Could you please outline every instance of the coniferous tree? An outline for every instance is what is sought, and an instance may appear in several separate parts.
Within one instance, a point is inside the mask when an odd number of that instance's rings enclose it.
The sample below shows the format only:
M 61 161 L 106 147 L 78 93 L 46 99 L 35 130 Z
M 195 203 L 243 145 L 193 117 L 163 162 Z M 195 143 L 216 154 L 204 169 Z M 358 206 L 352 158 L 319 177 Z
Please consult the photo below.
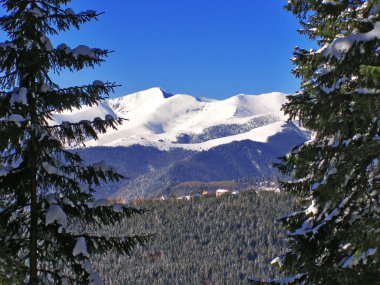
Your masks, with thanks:
M 104 133 L 108 127 L 115 128 L 122 121 L 109 115 L 89 121 L 53 123 L 54 113 L 96 104 L 116 88 L 114 83 L 104 83 L 98 80 L 88 85 L 61 89 L 50 77 L 51 73 L 67 69 L 74 72 L 87 67 L 94 67 L 103 62 L 109 51 L 81 45 L 72 49 L 63 43 L 54 48 L 48 37 L 73 27 L 79 29 L 80 25 L 97 18 L 100 14 L 92 10 L 76 13 L 66 6 L 70 0 L 1 0 L 1 4 L 6 12 L 0 19 L 0 27 L 8 35 L 8 40 L 0 45 L 0 248 L 0 284 L 8 284 L 101 284 L 99 275 L 92 269 L 90 256 L 112 250 L 126 254 L 133 246 L 146 240 L 146 236 L 130 236 L 122 237 L 96 236 L 84 231 L 70 230 L 70 224 L 95 226 L 111 224 L 122 219 L 143 213 L 142 211 L 122 205 L 109 205 L 104 201 L 94 200 L 94 187 L 103 182 L 120 180 L 122 177 L 102 164 L 84 165 L 80 156 L 64 148 L 68 145 L 80 145 L 87 137 L 97 138 L 97 133 Z
M 302 26 L 301 33 L 318 42 L 319 50 L 308 50 L 297 48 L 293 60 L 296 66 L 293 73 L 302 79 L 302 91 L 289 97 L 289 101 L 284 107 L 285 112 L 293 119 L 298 119 L 302 125 L 313 131 L 312 140 L 292 151 L 279 167 L 282 172 L 293 176 L 294 180 L 283 184 L 284 188 L 298 196 L 298 211 L 282 219 L 289 232 L 289 250 L 287 254 L 274 260 L 289 277 L 282 280 L 274 280 L 266 282 L 256 281 L 253 284 L 380 284 L 380 173 L 379 169 L 380 149 L 380 88 L 377 76 L 380 63 L 380 7 L 377 1 L 347 0 L 343 1 L 321 0 L 289 0 L 286 8 L 298 17 Z

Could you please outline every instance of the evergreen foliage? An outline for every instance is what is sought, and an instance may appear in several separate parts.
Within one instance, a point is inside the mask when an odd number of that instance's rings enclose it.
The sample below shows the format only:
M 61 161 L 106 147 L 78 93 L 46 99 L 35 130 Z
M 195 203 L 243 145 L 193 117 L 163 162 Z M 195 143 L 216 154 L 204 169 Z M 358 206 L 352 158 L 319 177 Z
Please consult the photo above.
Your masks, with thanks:
M 298 119 L 303 126 L 313 131 L 313 137 L 311 141 L 295 149 L 287 156 L 279 167 L 283 173 L 293 175 L 294 180 L 288 183 L 283 183 L 284 188 L 299 197 L 299 210 L 282 220 L 288 232 L 289 250 L 287 254 L 278 259 L 278 264 L 290 277 L 275 281 L 262 282 L 255 280 L 255 284 L 380 284 L 380 198 L 379 194 L 380 180 L 379 166 L 380 146 L 380 88 L 378 78 L 380 62 L 380 9 L 378 1 L 347 0 L 343 1 L 321 0 L 289 0 L 286 8 L 298 17 L 303 28 L 300 32 L 317 41 L 321 48 L 317 50 L 308 50 L 297 48 L 293 60 L 296 66 L 293 73 L 302 79 L 302 91 L 289 97 L 289 102 L 284 107 L 285 112 L 292 119 Z
M 369 83 L 374 86 L 379 86 L 380 84 L 380 68 L 379 66 L 375 66 L 363 65 L 360 68 L 360 73 L 368 82 Z
M 278 218 L 291 210 L 292 201 L 287 194 L 262 191 L 248 191 L 235 195 L 229 195 L 218 198 L 214 197 L 206 197 L 196 198 L 190 201 L 182 200 L 175 200 L 158 201 L 146 200 L 141 202 L 142 206 L 151 210 L 145 215 L 132 220 L 124 220 L 116 225 L 103 228 L 96 230 L 96 234 L 115 235 L 131 235 L 146 232 L 153 232 L 157 234 L 145 246 L 137 248 L 133 251 L 130 257 L 112 253 L 94 257 L 94 265 L 104 278 L 106 284 L 113 285 L 131 284 L 135 285 L 190 284 L 220 284 L 229 285 L 248 284 L 247 278 L 253 273 L 263 278 L 272 277 L 278 277 L 278 270 L 268 265 L 278 252 L 284 253 L 286 249 L 285 232 L 281 229 Z
M 116 88 L 114 83 L 95 81 L 90 85 L 61 88 L 49 77 L 52 72 L 60 73 L 64 68 L 74 72 L 87 67 L 93 68 L 103 62 L 109 51 L 81 45 L 72 49 L 64 43 L 54 48 L 48 37 L 73 28 L 79 29 L 80 25 L 96 18 L 101 14 L 93 10 L 77 13 L 65 6 L 71 1 L 65 0 L 2 0 L 0 2 L 6 14 L 0 18 L 0 27 L 8 35 L 8 40 L 0 45 L 0 250 L 0 284 L 102 284 L 99 274 L 92 270 L 90 256 L 112 250 L 125 254 L 130 252 L 133 246 L 146 240 L 147 236 L 131 236 L 106 238 L 83 231 L 74 231 L 70 229 L 71 224 L 84 225 L 107 225 L 142 213 L 143 211 L 121 205 L 110 206 L 101 201 L 95 201 L 93 196 L 94 188 L 102 182 L 119 180 L 123 177 L 101 163 L 85 165 L 79 155 L 65 149 L 66 145 L 81 145 L 87 137 L 97 138 L 97 133 L 104 133 L 108 127 L 115 128 L 122 121 L 108 115 L 104 119 L 96 118 L 92 121 L 81 121 L 76 123 L 64 122 L 58 125 L 53 125 L 51 120 L 55 113 L 96 104 Z

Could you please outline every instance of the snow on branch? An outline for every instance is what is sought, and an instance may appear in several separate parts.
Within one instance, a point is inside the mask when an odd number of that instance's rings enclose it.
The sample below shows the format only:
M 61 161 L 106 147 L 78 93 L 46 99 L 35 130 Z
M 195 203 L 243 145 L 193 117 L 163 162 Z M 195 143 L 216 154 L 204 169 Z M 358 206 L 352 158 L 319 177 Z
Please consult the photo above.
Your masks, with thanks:
M 54 166 L 47 162 L 44 162 L 42 163 L 42 167 L 49 175 L 53 175 L 64 176 L 64 173 L 58 168 Z
M 367 262 L 367 258 L 375 254 L 377 250 L 377 248 L 369 248 L 369 249 L 361 253 L 357 253 L 345 259 L 344 264 L 343 262 L 342 268 L 351 268 L 359 264 L 360 263 L 366 264 Z
M 2 164 L 0 164 L 0 177 L 3 176 L 5 176 L 9 174 L 9 172 L 10 172 L 14 169 L 10 166 L 5 166 Z
M 63 143 L 67 143 L 69 146 L 73 143 L 79 144 L 83 142 L 90 137 L 96 139 L 98 138 L 98 133 L 105 133 L 107 130 L 107 128 L 111 128 L 116 129 L 117 126 L 123 122 L 124 118 L 115 118 L 111 115 L 106 115 L 104 119 L 97 117 L 92 120 L 94 121 L 84 120 L 76 123 L 72 123 L 67 121 L 62 122 L 62 123 L 57 125 L 47 126 L 47 128 L 51 130 L 54 137 L 61 139 Z
M 303 222 L 302 226 L 290 234 L 292 236 L 302 235 L 305 236 L 311 233 L 315 235 L 321 227 L 327 224 L 328 222 L 333 220 L 333 218 L 341 214 L 344 208 L 348 202 L 351 197 L 352 196 L 350 196 L 343 199 L 338 206 L 339 207 L 334 208 L 331 212 L 327 214 L 329 203 L 326 204 L 325 208 L 316 220 L 312 217 L 309 218 Z M 318 213 L 318 209 L 314 209 L 315 204 L 313 204 L 305 211 L 309 211 L 312 212 L 316 214 Z M 324 215 L 324 219 L 316 226 L 313 225 L 315 225 L 315 221 L 317 221 L 323 217 Z
M 89 257 L 90 256 L 87 249 L 86 241 L 84 237 L 80 237 L 77 241 L 75 246 L 72 252 L 73 256 L 76 256 L 81 255 L 85 257 Z
M 94 60 L 99 60 L 101 55 L 102 57 L 108 53 L 108 51 L 97 48 L 91 48 L 85 45 L 80 45 L 73 49 L 64 43 L 61 44 L 57 46 L 57 51 L 62 53 L 62 52 L 66 55 L 70 55 L 77 59 L 81 56 L 90 58 Z
M 84 56 L 92 58 L 96 60 L 100 59 L 99 58 L 99 56 L 95 54 L 95 51 L 99 50 L 97 49 L 92 49 L 87 46 L 83 45 L 81 45 L 77 47 L 72 51 L 72 55 L 76 58 L 77 58 L 80 56 Z
M 16 88 L 12 94 L 10 100 L 11 107 L 12 106 L 16 105 L 14 104 L 19 104 L 28 105 L 27 96 L 27 89 L 23 87 L 19 88 Z
M 333 0 L 323 0 L 322 3 L 324 4 L 333 5 L 337 5 L 337 2 Z
M 376 22 L 373 29 L 366 33 L 357 34 L 353 34 L 349 36 L 335 39 L 330 45 L 325 47 L 322 51 L 323 56 L 329 58 L 335 58 L 339 61 L 343 60 L 345 56 L 355 43 L 362 42 L 366 42 L 371 41 L 376 39 L 380 39 L 380 22 Z
M 88 279 L 89 281 L 89 285 L 102 285 L 104 284 L 98 272 L 95 272 L 91 273 Z
M 63 210 L 59 205 L 51 205 L 48 210 L 46 214 L 46 219 L 45 224 L 47 225 L 55 223 L 55 222 L 65 228 L 67 225 L 68 221 L 66 213 Z
M 4 124 L 14 123 L 16 126 L 21 127 L 21 123 L 25 122 L 26 120 L 22 115 L 18 114 L 12 114 L 6 117 L 0 118 L 0 123 L 6 123 Z

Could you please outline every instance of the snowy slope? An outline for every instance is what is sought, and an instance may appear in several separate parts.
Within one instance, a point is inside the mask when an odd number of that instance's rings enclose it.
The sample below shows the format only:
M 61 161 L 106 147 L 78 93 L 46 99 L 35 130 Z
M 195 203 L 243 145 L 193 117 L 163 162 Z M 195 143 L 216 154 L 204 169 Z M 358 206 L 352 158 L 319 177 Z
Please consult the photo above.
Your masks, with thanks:
M 57 114 L 54 119 L 58 122 L 67 121 L 75 122 L 85 119 L 100 117 L 104 118 L 106 114 L 122 117 L 128 120 L 116 130 L 110 130 L 105 134 L 100 136 L 98 141 L 87 141 L 86 146 L 128 146 L 136 144 L 155 147 L 164 150 L 175 148 L 180 148 L 199 151 L 208 149 L 235 141 L 250 140 L 260 142 L 266 142 L 268 138 L 286 129 L 286 118 L 280 110 L 281 106 L 286 100 L 285 95 L 281 93 L 272 93 L 260 95 L 238 95 L 225 100 L 201 100 L 192 96 L 179 94 L 173 95 L 159 88 L 152 88 L 147 90 L 103 102 L 99 105 L 91 108 L 85 107 L 70 113 Z

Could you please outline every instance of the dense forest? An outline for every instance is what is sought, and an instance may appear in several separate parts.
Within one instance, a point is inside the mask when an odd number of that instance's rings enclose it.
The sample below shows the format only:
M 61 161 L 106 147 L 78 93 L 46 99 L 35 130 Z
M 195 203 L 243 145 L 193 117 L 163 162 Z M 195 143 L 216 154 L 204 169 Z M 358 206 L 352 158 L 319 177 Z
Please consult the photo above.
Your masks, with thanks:
M 94 264 L 104 278 L 106 284 L 145 284 L 248 284 L 247 278 L 252 275 L 264 278 L 277 277 L 277 271 L 269 265 L 270 261 L 278 255 L 285 252 L 285 236 L 277 220 L 283 215 L 291 210 L 292 205 L 290 197 L 283 193 L 249 191 L 238 194 L 219 197 L 204 197 L 186 201 L 171 200 L 163 201 L 146 200 L 140 206 L 150 210 L 142 217 L 125 221 L 110 227 L 99 229 L 98 233 L 113 236 L 121 236 L 127 234 L 155 233 L 150 242 L 132 252 L 130 257 L 111 253 L 94 257 Z

